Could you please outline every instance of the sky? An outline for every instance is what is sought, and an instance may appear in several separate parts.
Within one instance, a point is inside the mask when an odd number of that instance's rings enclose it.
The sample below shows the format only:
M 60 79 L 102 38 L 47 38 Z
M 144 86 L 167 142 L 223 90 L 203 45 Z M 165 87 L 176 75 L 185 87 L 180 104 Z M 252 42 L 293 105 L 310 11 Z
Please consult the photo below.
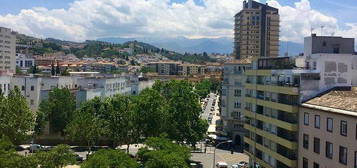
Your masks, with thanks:
M 2 7 L 0 9 L 0 26 L 10 28 L 21 33 L 43 38 L 51 37 L 66 40 L 80 41 L 108 37 L 145 37 L 154 38 L 177 37 L 183 36 L 189 38 L 213 38 L 224 37 L 233 38 L 233 16 L 242 9 L 242 0 L 1 0 Z M 279 9 L 281 23 L 280 24 L 280 40 L 302 43 L 304 36 L 308 36 L 311 32 L 312 27 L 314 33 L 321 34 L 321 26 L 323 26 L 322 35 L 337 35 L 357 38 L 357 0 L 346 0 L 342 1 L 330 0 L 259 0 L 260 2 L 268 4 Z

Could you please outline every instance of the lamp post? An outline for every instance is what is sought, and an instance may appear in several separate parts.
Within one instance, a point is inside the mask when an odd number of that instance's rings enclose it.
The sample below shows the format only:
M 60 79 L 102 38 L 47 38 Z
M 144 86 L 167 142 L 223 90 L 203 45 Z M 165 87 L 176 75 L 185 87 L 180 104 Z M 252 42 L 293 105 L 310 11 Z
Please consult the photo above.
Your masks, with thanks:
M 216 167 L 215 166 L 215 156 L 216 148 L 217 148 L 221 145 L 226 143 L 230 143 L 233 141 L 231 140 L 226 140 L 228 141 L 224 141 L 217 144 L 214 149 L 213 160 L 213 167 L 212 168 Z

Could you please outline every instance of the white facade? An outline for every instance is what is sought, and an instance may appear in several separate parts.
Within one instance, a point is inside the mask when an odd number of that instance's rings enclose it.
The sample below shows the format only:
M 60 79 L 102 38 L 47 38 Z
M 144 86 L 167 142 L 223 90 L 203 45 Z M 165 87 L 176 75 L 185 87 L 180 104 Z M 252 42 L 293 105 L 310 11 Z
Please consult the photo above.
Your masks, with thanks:
M 11 78 L 10 76 L 0 76 L 0 89 L 1 93 L 5 95 L 6 96 L 9 94 Z
M 30 68 L 35 65 L 35 59 L 27 56 L 28 55 L 22 54 L 17 53 L 16 56 L 16 66 L 20 68 L 20 69 L 25 71 L 29 69 Z
M 14 74 L 16 70 L 16 33 L 11 30 L 11 29 L 0 27 L 0 73 L 10 74 Z

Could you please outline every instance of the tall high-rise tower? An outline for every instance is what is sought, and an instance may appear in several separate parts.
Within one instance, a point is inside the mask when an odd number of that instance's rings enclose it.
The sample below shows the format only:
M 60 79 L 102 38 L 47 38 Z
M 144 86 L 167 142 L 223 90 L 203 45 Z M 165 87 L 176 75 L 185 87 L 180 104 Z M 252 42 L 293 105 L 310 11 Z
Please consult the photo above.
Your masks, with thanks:
M 271 7 L 266 4 L 263 4 L 250 0 L 243 2 L 243 8 L 240 12 L 235 15 L 234 36 L 234 57 L 237 59 L 259 57 L 277 57 L 279 54 L 279 16 L 278 9 Z

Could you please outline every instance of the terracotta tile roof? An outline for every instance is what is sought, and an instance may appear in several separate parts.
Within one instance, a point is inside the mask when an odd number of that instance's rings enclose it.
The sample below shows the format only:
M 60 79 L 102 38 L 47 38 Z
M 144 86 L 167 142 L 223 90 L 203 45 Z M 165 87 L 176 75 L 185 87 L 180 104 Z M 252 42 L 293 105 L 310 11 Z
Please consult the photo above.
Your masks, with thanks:
M 344 89 L 334 89 L 324 94 L 309 100 L 304 104 L 307 104 L 321 106 L 331 108 L 349 111 L 357 112 L 357 87 L 350 87 L 352 88 Z

